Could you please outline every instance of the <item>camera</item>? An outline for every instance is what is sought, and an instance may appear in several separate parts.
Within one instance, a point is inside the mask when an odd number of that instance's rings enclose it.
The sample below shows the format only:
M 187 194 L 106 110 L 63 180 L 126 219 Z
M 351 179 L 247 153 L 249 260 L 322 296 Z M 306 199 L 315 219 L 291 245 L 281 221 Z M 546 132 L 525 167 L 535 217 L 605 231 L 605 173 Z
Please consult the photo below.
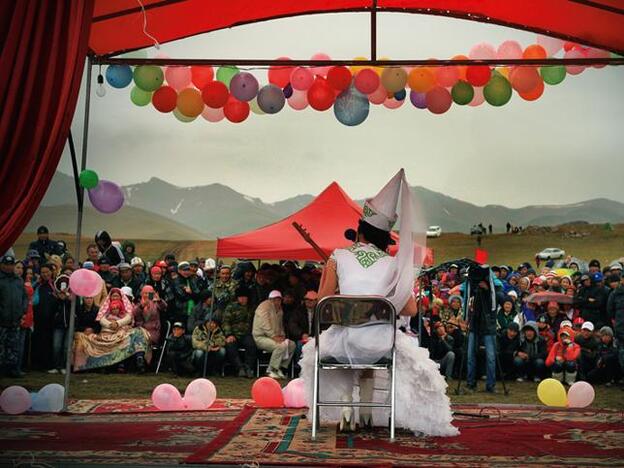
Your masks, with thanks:
M 154 299 L 154 294 L 153 292 L 149 292 L 148 294 L 148 298 L 150 301 Z
M 490 272 L 489 265 L 479 265 L 475 266 L 471 266 L 468 271 L 468 279 L 472 290 L 476 290 L 480 282 L 484 281 L 489 283 L 490 279 Z

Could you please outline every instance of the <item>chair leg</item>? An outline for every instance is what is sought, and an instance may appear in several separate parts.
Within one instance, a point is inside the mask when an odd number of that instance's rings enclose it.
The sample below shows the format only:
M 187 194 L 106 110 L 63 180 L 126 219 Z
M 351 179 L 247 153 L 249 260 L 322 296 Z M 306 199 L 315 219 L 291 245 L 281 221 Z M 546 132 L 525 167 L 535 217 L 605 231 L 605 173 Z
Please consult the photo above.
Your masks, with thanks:
M 157 366 L 155 373 L 157 375 L 159 372 L 163 358 L 163 356 L 164 356 L 167 344 L 167 343 L 166 339 L 163 343 Z
M 313 380 L 313 391 L 312 414 L 312 440 L 316 440 L 316 435 L 318 427 L 319 417 L 318 399 L 319 387 L 319 377 L 318 354 L 318 348 L 316 352 L 314 373 Z
M 206 378 L 207 370 L 208 356 L 208 352 L 207 349 L 204 355 L 203 370 L 202 377 L 205 378 Z
M 396 360 L 396 352 L 393 348 L 392 358 L 391 377 L 391 403 L 390 426 L 390 441 L 393 442 L 395 441 L 395 409 L 396 387 L 396 366 L 395 368 Z

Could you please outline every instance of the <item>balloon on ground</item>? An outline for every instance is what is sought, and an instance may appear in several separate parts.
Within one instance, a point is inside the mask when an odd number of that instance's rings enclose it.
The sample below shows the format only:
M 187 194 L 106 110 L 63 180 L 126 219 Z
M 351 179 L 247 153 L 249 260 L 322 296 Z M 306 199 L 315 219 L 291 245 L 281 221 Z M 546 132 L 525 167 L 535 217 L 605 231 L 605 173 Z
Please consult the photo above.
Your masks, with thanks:
M 563 407 L 567 406 L 567 397 L 565 388 L 560 381 L 552 378 L 548 378 L 539 383 L 537 390 L 537 394 L 540 401 L 546 406 Z
M 252 398 L 259 407 L 264 408 L 280 408 L 284 406 L 284 400 L 281 387 L 277 381 L 269 377 L 262 377 L 257 380 L 254 383 L 251 390 Z
M 26 412 L 31 407 L 32 401 L 30 393 L 24 388 L 20 386 L 8 386 L 0 395 L 0 407 L 5 413 L 14 415 Z
M 590 383 L 583 381 L 577 381 L 568 390 L 567 399 L 568 397 L 568 406 L 576 408 L 584 408 L 591 405 L 595 397 L 595 391 Z

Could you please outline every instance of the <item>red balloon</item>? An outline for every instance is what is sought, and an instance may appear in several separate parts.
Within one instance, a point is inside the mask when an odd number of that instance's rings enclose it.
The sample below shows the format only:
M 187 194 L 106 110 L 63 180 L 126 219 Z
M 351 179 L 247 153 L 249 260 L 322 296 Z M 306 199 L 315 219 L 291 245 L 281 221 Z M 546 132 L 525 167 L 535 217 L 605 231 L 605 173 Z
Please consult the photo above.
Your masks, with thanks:
M 446 112 L 451 106 L 452 102 L 452 96 L 446 88 L 440 86 L 436 86 L 426 93 L 426 101 L 427 107 L 429 111 L 435 114 L 442 114 Z
M 373 93 L 378 87 L 380 82 L 380 78 L 378 74 L 373 70 L 369 68 L 364 68 L 358 72 L 355 78 L 354 84 L 356 89 L 362 93 L 367 95 Z
M 191 79 L 196 88 L 203 89 L 209 82 L 213 80 L 214 76 L 214 72 L 212 66 L 191 66 Z
M 269 377 L 262 377 L 257 380 L 254 383 L 251 390 L 252 397 L 257 405 L 262 408 L 279 408 L 284 407 L 284 403 L 283 394 L 279 383 L 275 380 Z
M 347 67 L 343 66 L 334 66 L 329 69 L 327 76 L 327 81 L 329 85 L 333 88 L 338 91 L 343 91 L 349 87 L 352 79 L 352 75 L 350 71 Z
M 274 84 L 280 88 L 284 88 L 289 82 L 293 67 L 283 66 L 270 66 L 268 73 L 268 77 L 269 83 Z M 277 60 L 292 60 L 288 57 L 278 57 Z
M 474 86 L 480 87 L 485 85 L 489 80 L 491 75 L 491 71 L 489 67 L 484 65 L 477 65 L 475 66 L 468 66 L 466 72 L 466 78 L 468 82 Z
M 538 72 L 536 67 L 523 66 L 513 68 L 510 74 L 510 81 L 513 88 L 519 93 L 528 93 L 538 87 L 542 80 Z
M 527 101 L 533 101 L 538 99 L 543 94 L 544 90 L 544 82 L 540 80 L 535 88 L 525 93 L 520 92 L 518 93 L 522 99 L 526 100 Z
M 225 117 L 230 121 L 234 123 L 239 123 L 244 121 L 249 115 L 250 111 L 250 105 L 246 102 L 240 101 L 233 97 L 230 97 L 225 105 L 223 109 Z
M 208 107 L 215 108 L 220 108 L 224 106 L 227 102 L 229 97 L 229 91 L 226 85 L 219 81 L 211 81 L 207 84 L 206 84 L 202 91 L 202 98 L 204 102 Z
M 175 109 L 178 95 L 175 89 L 169 86 L 162 86 L 157 90 L 155 91 L 152 97 L 152 103 L 155 108 L 159 111 L 165 113 L 171 112 Z
M 308 90 L 307 96 L 310 106 L 316 110 L 320 111 L 324 111 L 328 109 L 333 105 L 336 96 L 334 90 L 328 85 L 327 80 L 321 77 L 317 77 L 313 85 Z

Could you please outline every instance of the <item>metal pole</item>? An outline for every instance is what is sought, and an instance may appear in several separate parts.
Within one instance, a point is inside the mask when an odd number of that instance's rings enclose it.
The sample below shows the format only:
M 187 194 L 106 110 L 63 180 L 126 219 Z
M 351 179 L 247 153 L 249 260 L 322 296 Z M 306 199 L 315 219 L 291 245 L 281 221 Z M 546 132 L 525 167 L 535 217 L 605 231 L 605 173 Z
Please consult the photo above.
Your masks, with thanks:
M 77 301 L 77 297 L 72 294 L 69 327 L 67 331 L 67 347 L 66 352 L 67 356 L 65 368 L 64 390 L 64 400 L 63 411 L 66 412 L 68 408 L 71 373 L 71 364 L 73 360 L 73 348 L 75 324 L 75 317 Z M 87 60 L 87 75 L 83 134 L 82 149 L 81 172 L 86 168 L 89 119 L 92 72 L 92 60 L 90 55 Z M 81 187 L 77 195 L 77 205 L 78 203 L 75 249 L 75 259 L 78 260 L 80 256 L 83 214 L 84 188 Z
M 377 17 L 377 0 L 372 0 L 371 15 L 370 22 L 371 20 L 371 32 L 370 36 L 371 44 L 371 60 L 376 61 L 377 59 L 377 25 L 376 21 Z

